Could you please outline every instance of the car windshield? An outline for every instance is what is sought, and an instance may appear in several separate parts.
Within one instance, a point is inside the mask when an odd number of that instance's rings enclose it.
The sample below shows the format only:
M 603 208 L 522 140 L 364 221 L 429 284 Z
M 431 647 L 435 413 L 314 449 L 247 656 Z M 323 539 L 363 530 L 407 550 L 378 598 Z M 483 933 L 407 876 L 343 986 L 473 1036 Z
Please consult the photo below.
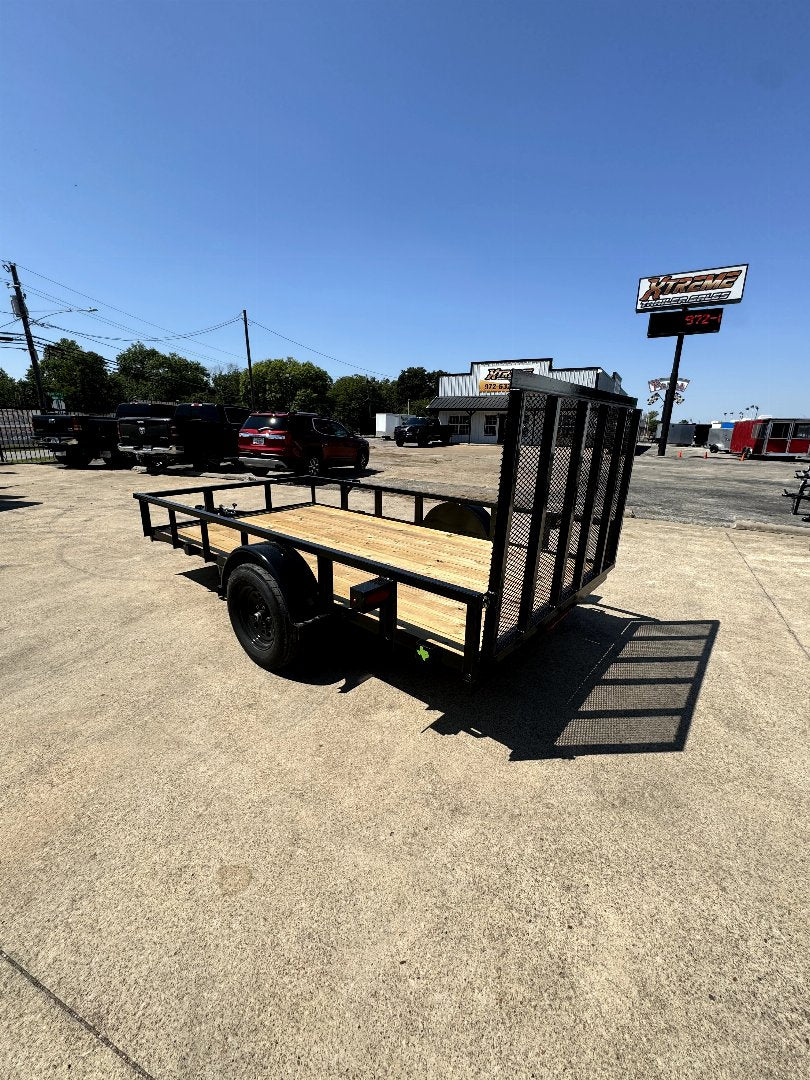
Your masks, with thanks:
M 262 431 L 263 430 L 286 431 L 288 428 L 288 418 L 284 417 L 261 415 L 250 415 L 242 426 L 246 429 Z
M 136 403 L 123 403 L 118 406 L 116 412 L 116 418 L 142 417 L 140 418 L 170 417 L 174 414 L 175 404 L 134 402 Z
M 192 419 L 216 422 L 220 419 L 217 405 L 205 403 L 181 403 L 176 408 L 174 415 L 174 419 Z
M 405 425 L 414 425 L 416 426 L 428 424 L 430 423 L 430 419 L 426 417 L 410 416 L 403 421 Z

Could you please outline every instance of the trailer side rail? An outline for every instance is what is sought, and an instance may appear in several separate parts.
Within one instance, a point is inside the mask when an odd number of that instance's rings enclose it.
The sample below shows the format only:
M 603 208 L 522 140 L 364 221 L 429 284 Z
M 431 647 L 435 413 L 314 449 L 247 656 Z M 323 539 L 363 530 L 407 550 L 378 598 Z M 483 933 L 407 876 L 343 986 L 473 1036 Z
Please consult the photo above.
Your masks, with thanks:
M 251 512 L 237 518 L 213 510 L 213 490 L 227 490 L 230 485 L 218 485 L 213 488 L 183 489 L 182 494 L 203 493 L 206 503 L 211 503 L 211 509 L 189 505 L 167 497 L 165 493 L 133 493 L 139 504 L 144 536 L 154 540 L 158 533 L 168 532 L 173 548 L 188 548 L 180 533 L 184 526 L 200 524 L 200 552 L 206 561 L 215 561 L 208 538 L 208 526 L 213 524 L 239 533 L 241 545 L 248 545 L 252 539 L 285 545 L 317 558 L 316 578 L 324 612 L 331 607 L 333 566 L 337 563 L 386 579 L 394 590 L 386 612 L 381 612 L 381 626 L 385 635 L 410 639 L 413 635 L 396 630 L 396 587 L 401 585 L 455 601 L 465 606 L 465 623 L 462 664 L 465 681 L 472 681 L 479 663 L 483 612 L 490 596 L 486 590 L 479 591 L 408 570 L 377 559 L 359 556 L 328 545 L 296 537 L 250 521 Z M 152 506 L 167 510 L 168 523 L 155 525 L 150 514 Z M 458 658 L 439 648 L 453 664 Z M 278 507 L 278 514 L 295 507 Z M 263 482 L 250 486 L 265 486 Z

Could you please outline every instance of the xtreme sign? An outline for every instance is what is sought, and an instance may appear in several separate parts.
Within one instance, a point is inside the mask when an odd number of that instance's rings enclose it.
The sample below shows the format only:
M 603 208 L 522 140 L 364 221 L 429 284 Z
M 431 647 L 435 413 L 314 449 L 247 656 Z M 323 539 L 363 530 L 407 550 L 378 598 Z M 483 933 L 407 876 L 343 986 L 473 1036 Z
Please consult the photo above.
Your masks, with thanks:
M 742 298 L 748 266 L 741 265 L 675 274 L 658 275 L 639 279 L 636 313 L 704 304 L 715 304 L 738 303 Z

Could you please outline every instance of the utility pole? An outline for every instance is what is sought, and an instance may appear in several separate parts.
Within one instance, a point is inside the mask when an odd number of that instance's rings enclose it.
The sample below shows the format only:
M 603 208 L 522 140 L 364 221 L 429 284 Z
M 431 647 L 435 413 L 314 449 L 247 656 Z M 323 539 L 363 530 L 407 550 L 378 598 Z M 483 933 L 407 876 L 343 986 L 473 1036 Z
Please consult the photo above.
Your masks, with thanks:
M 13 280 L 16 303 L 13 307 L 14 314 L 22 320 L 25 336 L 33 370 L 40 410 L 46 412 L 47 406 L 42 383 L 38 356 L 31 332 L 27 307 L 17 273 L 16 264 L 11 263 L 3 265 L 11 274 Z
M 243 315 L 245 342 L 246 346 L 247 365 L 249 378 L 250 394 L 250 401 L 251 409 L 255 411 L 255 401 L 253 380 L 252 371 L 251 355 L 248 326 L 248 319 L 246 309 L 243 309 Z

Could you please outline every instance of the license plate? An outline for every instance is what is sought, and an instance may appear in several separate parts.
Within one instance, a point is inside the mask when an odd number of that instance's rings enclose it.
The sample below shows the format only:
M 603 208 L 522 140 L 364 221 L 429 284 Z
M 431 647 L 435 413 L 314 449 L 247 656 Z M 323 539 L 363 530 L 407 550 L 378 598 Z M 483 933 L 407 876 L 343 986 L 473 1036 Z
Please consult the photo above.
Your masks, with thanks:
M 252 437 L 252 445 L 264 445 L 265 441 L 263 437 Z

